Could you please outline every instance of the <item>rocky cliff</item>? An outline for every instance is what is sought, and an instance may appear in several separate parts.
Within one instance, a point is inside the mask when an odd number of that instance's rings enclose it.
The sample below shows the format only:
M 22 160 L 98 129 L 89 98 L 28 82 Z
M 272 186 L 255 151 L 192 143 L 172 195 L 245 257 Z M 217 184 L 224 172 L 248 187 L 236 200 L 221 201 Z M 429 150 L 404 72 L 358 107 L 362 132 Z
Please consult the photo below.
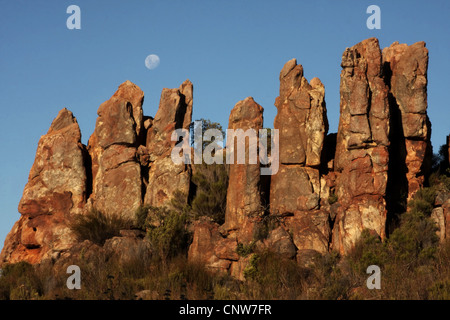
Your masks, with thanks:
M 431 163 L 431 125 L 427 116 L 427 76 L 428 52 L 424 42 L 409 45 L 395 43 L 381 51 L 377 38 L 371 38 L 346 49 L 342 55 L 340 91 L 340 116 L 338 134 L 328 134 L 324 84 L 317 78 L 307 80 L 303 74 L 303 67 L 294 59 L 287 62 L 280 72 L 280 91 L 275 103 L 278 112 L 273 127 L 279 130 L 279 171 L 269 178 L 260 174 L 261 163 L 229 164 L 229 180 L 224 224 L 220 225 L 207 219 L 201 219 L 192 223 L 192 240 L 188 254 L 190 260 L 203 263 L 210 269 L 229 273 L 242 280 L 253 250 L 269 249 L 301 263 L 309 263 L 316 255 L 335 250 L 342 254 L 348 253 L 365 228 L 383 239 L 388 234 L 395 216 L 407 209 L 400 203 L 406 203 L 426 182 Z M 145 205 L 159 207 L 167 205 L 179 190 L 182 202 L 188 204 L 196 190 L 192 188 L 192 168 L 190 164 L 174 164 L 170 156 L 176 142 L 170 139 L 174 129 L 188 129 L 192 121 L 193 99 L 193 85 L 188 79 L 179 88 L 163 90 L 158 111 L 154 118 L 144 116 L 142 107 L 144 95 L 141 89 L 129 81 L 124 82 L 109 100 L 100 105 L 95 130 L 85 147 L 81 142 L 81 134 L 76 120 L 70 111 L 63 108 L 54 120 L 47 134 L 40 138 L 35 160 L 19 206 L 20 217 L 7 237 L 0 258 L 0 264 L 24 261 L 38 263 L 46 259 L 54 260 L 80 245 L 73 235 L 69 226 L 74 217 L 95 209 L 104 213 L 134 219 L 136 210 Z M 235 105 L 229 117 L 228 129 L 264 129 L 262 107 L 249 96 Z M 436 213 L 436 219 L 440 221 L 441 237 L 446 237 L 448 208 L 442 202 L 442 214 Z M 123 232 L 128 240 L 132 232 Z M 113 243 L 124 243 L 119 237 Z

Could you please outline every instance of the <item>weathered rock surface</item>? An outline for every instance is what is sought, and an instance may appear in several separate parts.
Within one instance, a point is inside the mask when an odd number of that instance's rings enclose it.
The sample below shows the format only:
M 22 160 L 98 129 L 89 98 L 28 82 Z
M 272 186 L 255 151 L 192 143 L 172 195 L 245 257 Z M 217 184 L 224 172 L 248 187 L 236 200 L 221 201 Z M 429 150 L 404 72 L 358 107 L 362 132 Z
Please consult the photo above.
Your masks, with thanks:
M 142 193 L 141 166 L 137 159 L 138 140 L 143 129 L 142 104 L 143 100 L 143 93 L 139 87 L 129 81 L 125 81 L 109 100 L 101 104 L 98 110 L 98 116 L 94 133 L 89 139 L 88 148 L 92 161 L 93 192 L 89 200 L 94 208 L 105 214 L 119 215 L 133 220 L 136 209 L 142 204 Z
M 390 86 L 390 91 L 392 95 L 391 106 L 395 111 L 399 112 L 400 119 L 398 119 L 396 125 L 402 128 L 402 136 L 395 138 L 404 140 L 404 149 L 406 153 L 403 157 L 405 158 L 408 201 L 423 185 L 431 164 L 431 145 L 430 141 L 431 133 L 431 126 L 427 114 L 427 82 L 428 52 L 424 42 L 418 42 L 409 46 L 405 44 L 401 44 L 394 42 L 390 47 L 383 49 L 383 59 L 384 67 L 388 76 L 386 80 Z
M 437 234 L 439 238 L 441 243 L 447 240 L 450 236 L 450 193 L 444 188 L 439 188 L 436 194 L 434 205 L 434 208 L 432 212 L 431 217 L 436 224 L 437 228 Z
M 231 264 L 231 260 L 237 260 L 238 258 L 235 250 L 236 244 L 231 243 L 225 244 L 220 242 L 227 240 L 222 237 L 219 231 L 219 225 L 208 221 L 200 221 L 194 225 L 193 236 L 193 240 L 188 253 L 188 258 L 190 262 L 202 264 L 214 271 L 227 272 Z
M 227 194 L 227 199 L 224 229 L 228 231 L 241 229 L 248 217 L 258 215 L 263 211 L 261 206 L 260 183 L 260 167 L 258 154 L 256 154 L 256 164 L 250 164 L 248 159 L 249 151 L 249 142 L 246 142 L 245 154 L 246 158 L 245 164 L 237 164 L 238 143 L 233 141 L 229 147 L 231 151 L 234 147 L 233 155 L 235 156 L 232 164 L 229 170 L 229 182 Z M 244 100 L 238 102 L 230 113 L 228 129 L 247 131 L 249 129 L 253 129 L 257 137 L 259 130 L 263 128 L 263 108 L 259 105 L 250 96 Z M 256 139 L 251 143 L 258 143 Z
M 278 111 L 274 121 L 274 128 L 279 130 L 280 139 L 279 150 L 280 167 L 278 173 L 271 177 L 270 194 L 270 209 L 272 214 L 279 215 L 295 215 L 284 220 L 288 229 L 293 235 L 293 241 L 300 253 L 310 250 L 315 250 L 322 253 L 328 251 L 329 225 L 328 213 L 319 211 L 322 187 L 319 167 L 321 163 L 323 146 L 328 129 L 328 124 L 326 116 L 325 93 L 324 86 L 318 78 L 313 78 L 310 84 L 303 76 L 303 67 L 297 64 L 296 58 L 286 63 L 280 73 L 280 94 L 275 103 Z
M 384 198 L 386 193 L 389 158 L 388 148 L 389 144 L 389 117 L 388 88 L 384 81 L 382 70 L 382 57 L 377 38 L 371 38 L 345 50 L 342 59 L 342 65 L 340 93 L 341 97 L 340 108 L 341 112 L 337 138 L 335 161 L 335 171 L 337 171 L 336 192 L 340 206 L 338 210 L 333 232 L 333 249 L 345 254 L 349 251 L 364 229 L 374 230 L 383 239 L 385 235 L 386 209 L 386 203 Z
M 270 250 L 278 254 L 282 257 L 289 258 L 294 258 L 297 253 L 297 249 L 288 231 L 282 226 L 278 226 L 273 230 L 269 234 L 267 238 L 263 241 L 266 248 L 270 248 Z
M 187 164 L 175 164 L 171 158 L 171 152 L 177 141 L 171 141 L 172 132 L 177 129 L 184 129 L 188 130 L 192 119 L 193 93 L 193 85 L 188 79 L 177 89 L 163 89 L 161 96 L 159 108 L 147 133 L 147 140 L 146 151 L 149 156 L 149 167 L 148 186 L 144 202 L 145 204 L 153 206 L 160 206 L 167 205 L 177 191 L 182 193 L 186 202 L 189 194 L 189 190 L 191 174 L 191 167 Z
M 297 65 L 296 59 L 292 59 L 286 63 L 280 73 L 280 93 L 275 102 L 278 112 L 274 122 L 274 128 L 279 129 L 280 143 L 279 150 L 280 154 L 279 156 L 281 164 L 298 164 L 311 167 L 319 166 L 320 162 L 324 139 L 328 130 L 328 126 L 324 96 L 325 96 L 325 89 L 319 78 L 312 78 L 310 85 L 303 75 L 303 69 L 302 65 Z
M 253 140 L 248 139 L 245 143 L 245 163 L 236 163 L 240 147 L 237 139 L 230 140 L 227 149 L 231 154 L 232 163 L 229 168 L 229 180 L 225 218 L 225 223 L 221 226 L 208 222 L 201 222 L 195 226 L 194 231 L 193 241 L 190 247 L 188 256 L 190 261 L 203 262 L 210 269 L 228 272 L 239 279 L 243 278 L 243 271 L 249 260 L 237 255 L 238 244 L 250 246 L 254 239 L 254 232 L 257 219 L 263 212 L 261 201 L 260 168 L 259 159 L 255 159 L 256 164 L 249 161 L 250 145 L 256 148 L 257 157 L 258 130 L 263 128 L 263 108 L 250 97 L 243 100 L 238 102 L 230 113 L 228 128 L 235 130 L 240 129 L 244 132 L 250 133 L 249 129 L 253 129 L 256 134 Z
M 24 261 L 35 263 L 39 262 L 43 259 L 49 258 L 56 252 L 67 250 L 75 241 L 68 226 L 74 214 L 81 214 L 86 198 L 87 182 L 85 164 L 85 149 L 81 142 L 81 134 L 77 121 L 71 112 L 64 108 L 59 113 L 52 123 L 46 135 L 42 136 L 39 141 L 35 160 L 30 172 L 28 182 L 24 190 L 18 209 L 22 216 L 16 223 L 7 237 L 0 258 L 0 263 Z
M 114 237 L 105 241 L 103 248 L 106 253 L 112 256 L 116 256 L 118 263 L 135 263 L 139 261 L 147 261 L 150 259 L 152 251 L 150 245 L 148 241 L 140 237 L 130 236 L 124 236 L 120 237 Z

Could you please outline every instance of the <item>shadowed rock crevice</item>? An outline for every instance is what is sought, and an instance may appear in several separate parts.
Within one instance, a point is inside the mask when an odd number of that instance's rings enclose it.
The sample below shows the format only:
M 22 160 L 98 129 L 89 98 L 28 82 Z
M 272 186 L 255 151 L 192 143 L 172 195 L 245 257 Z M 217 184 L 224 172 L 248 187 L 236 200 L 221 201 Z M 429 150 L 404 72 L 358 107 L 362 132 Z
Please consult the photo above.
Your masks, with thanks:
M 388 177 L 386 197 L 387 214 L 386 229 L 386 234 L 389 236 L 399 223 L 399 218 L 402 213 L 406 211 L 407 207 L 408 183 L 406 174 L 408 170 L 406 166 L 406 151 L 405 138 L 403 132 L 403 126 L 401 118 L 401 112 L 395 98 L 390 91 L 388 95 L 390 111 L 390 131 L 389 138 L 390 142 L 389 151 L 389 162 Z M 384 68 L 385 82 L 391 91 L 391 83 L 392 71 L 389 62 L 384 62 Z
M 93 186 L 92 165 L 92 159 L 88 151 L 87 147 L 84 145 L 82 146 L 83 160 L 83 161 L 86 173 L 86 199 L 89 199 L 93 191 Z
M 399 133 L 399 138 L 404 140 L 406 156 L 405 154 L 406 177 L 408 183 L 407 194 L 407 199 L 410 200 L 413 196 L 426 182 L 431 162 L 431 143 L 430 141 L 431 129 L 427 114 L 427 85 L 428 51 L 424 42 L 418 42 L 409 46 L 406 44 L 401 44 L 394 42 L 391 46 L 383 49 L 383 57 L 384 69 L 388 83 L 390 88 L 392 108 L 398 108 L 403 134 L 403 139 Z
M 382 57 L 377 38 L 371 38 L 345 50 L 342 59 L 342 66 L 340 91 L 341 95 L 339 128 L 338 130 L 335 163 L 336 181 L 336 193 L 338 205 L 333 231 L 332 248 L 345 255 L 352 248 L 364 229 L 370 229 L 384 239 L 385 235 L 386 205 L 385 200 L 389 158 L 388 150 L 389 140 L 389 121 L 388 88 L 384 82 L 382 71 Z

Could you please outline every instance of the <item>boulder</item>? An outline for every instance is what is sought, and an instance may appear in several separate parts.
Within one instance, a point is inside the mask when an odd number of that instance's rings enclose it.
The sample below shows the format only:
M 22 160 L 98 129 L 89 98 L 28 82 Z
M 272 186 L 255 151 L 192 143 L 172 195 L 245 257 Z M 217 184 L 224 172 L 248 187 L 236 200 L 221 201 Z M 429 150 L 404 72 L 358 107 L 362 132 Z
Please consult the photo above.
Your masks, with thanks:
M 200 264 L 213 271 L 227 272 L 231 264 L 230 258 L 237 261 L 237 256 L 232 251 L 237 245 L 232 241 L 223 239 L 219 231 L 219 226 L 215 223 L 207 221 L 199 221 L 194 225 L 193 240 L 189 248 L 188 257 L 188 262 Z
M 286 229 L 281 226 L 279 226 L 273 230 L 269 233 L 268 237 L 264 242 L 265 246 L 278 255 L 285 258 L 290 259 L 296 256 L 297 251 L 296 247 L 293 242 L 289 233 Z
M 329 240 L 331 232 L 329 222 L 329 213 L 319 210 L 309 211 L 310 212 L 299 211 L 295 212 L 294 216 L 285 218 L 285 224 L 292 235 L 293 242 L 298 251 L 297 255 L 302 255 L 302 252 L 306 252 L 312 250 L 322 254 L 328 252 L 329 246 Z
M 148 261 L 150 258 L 152 253 L 149 242 L 145 239 L 137 237 L 132 237 L 129 236 L 125 237 L 114 237 L 105 241 L 103 248 L 107 254 L 116 256 L 119 263 L 135 263 L 138 261 Z

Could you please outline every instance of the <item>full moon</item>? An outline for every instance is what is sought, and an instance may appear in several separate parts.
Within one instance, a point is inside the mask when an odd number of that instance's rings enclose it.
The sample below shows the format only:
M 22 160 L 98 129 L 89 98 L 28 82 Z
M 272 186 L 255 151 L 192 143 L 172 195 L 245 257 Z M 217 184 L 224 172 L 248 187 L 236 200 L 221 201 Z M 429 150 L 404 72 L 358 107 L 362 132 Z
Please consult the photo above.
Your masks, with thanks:
M 148 69 L 152 70 L 159 66 L 160 62 L 160 57 L 159 59 L 158 55 L 152 54 L 148 56 L 147 56 L 145 60 L 145 65 Z

